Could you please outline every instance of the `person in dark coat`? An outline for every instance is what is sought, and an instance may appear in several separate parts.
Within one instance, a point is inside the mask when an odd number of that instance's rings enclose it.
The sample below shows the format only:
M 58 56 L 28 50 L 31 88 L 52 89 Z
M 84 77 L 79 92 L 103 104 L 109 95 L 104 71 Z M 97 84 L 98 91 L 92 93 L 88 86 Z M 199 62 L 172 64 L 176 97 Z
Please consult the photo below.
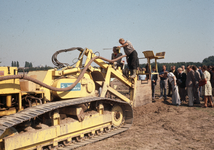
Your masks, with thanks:
M 187 90 L 189 101 L 189 106 L 192 107 L 193 105 L 194 98 L 193 91 L 193 87 L 194 87 L 196 82 L 195 77 L 195 73 L 192 69 L 192 67 L 190 64 L 187 68 L 187 73 L 186 84 Z
M 157 74 L 151 74 L 151 79 L 152 93 L 152 98 L 154 101 L 155 97 L 155 88 L 157 81 L 158 77 Z M 156 73 L 156 69 L 154 65 L 152 68 L 152 73 Z
M 199 80 L 201 80 L 201 77 L 199 72 L 196 66 L 194 64 L 192 67 L 193 71 L 194 69 L 195 75 L 195 86 L 193 88 L 194 100 L 194 104 L 200 104 L 200 100 L 199 97 L 200 99 L 199 85 Z
M 183 72 L 182 68 L 178 68 L 177 71 L 178 71 L 177 82 L 178 87 L 179 91 L 179 96 L 180 94 L 181 101 L 186 101 L 186 89 L 185 91 L 186 83 L 186 73 Z
M 166 70 L 167 72 L 166 67 L 165 65 L 162 66 L 163 70 L 159 73 L 160 81 L 160 98 L 158 99 L 162 99 L 164 96 L 164 100 L 165 102 L 167 98 L 166 95 L 167 84 L 168 82 L 167 77 L 164 77 L 164 73 Z
M 122 54 L 121 52 L 120 54 L 120 48 L 119 48 L 115 46 L 114 48 L 113 46 L 113 52 L 111 58 L 112 60 L 117 58 L 123 55 Z M 116 65 L 114 66 L 121 67 L 121 70 L 123 66 L 122 59 L 123 58 L 120 59 L 113 63 Z

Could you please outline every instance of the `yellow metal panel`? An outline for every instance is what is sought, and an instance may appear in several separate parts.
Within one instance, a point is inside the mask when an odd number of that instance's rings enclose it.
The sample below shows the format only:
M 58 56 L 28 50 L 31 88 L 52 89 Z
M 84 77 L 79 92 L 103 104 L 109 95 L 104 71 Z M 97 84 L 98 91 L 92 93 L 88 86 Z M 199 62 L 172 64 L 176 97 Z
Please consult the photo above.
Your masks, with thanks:
M 115 74 L 115 77 L 123 83 L 130 87 L 132 87 L 132 84 L 129 79 L 125 78 L 122 73 L 117 70 L 115 70 L 112 68 L 111 67 L 111 71 L 114 76 Z
M 35 76 L 37 80 L 41 81 L 42 82 L 43 82 L 48 72 L 49 71 L 31 71 L 26 75 L 29 76 Z
M 130 89 L 130 99 L 132 102 L 131 101 L 132 104 L 130 105 L 134 106 L 134 104 L 133 104 L 136 100 L 136 92 L 137 88 L 136 90 L 137 86 L 137 78 L 134 78 L 134 83 L 136 84 L 134 84 L 132 89 Z
M 66 75 L 78 72 L 80 72 L 80 68 L 74 68 L 66 70 L 63 71 L 63 75 Z
M 80 82 L 70 91 L 54 91 L 52 92 L 55 97 L 58 97 L 62 99 L 76 98 L 79 97 L 94 96 L 95 92 L 95 85 L 92 79 L 84 78 L 80 81 L 83 81 L 81 82 Z M 66 78 L 63 79 L 55 80 L 53 87 L 62 88 L 68 87 L 76 81 L 76 79 Z M 82 82 L 84 83 L 82 85 Z M 90 86 L 92 87 L 87 87 Z
M 128 103 L 130 103 L 130 100 L 125 96 L 118 92 L 114 89 L 112 87 L 108 87 L 108 91 L 121 99 L 127 102 Z
M 103 126 L 107 127 L 108 126 L 109 126 L 112 119 L 111 114 L 112 113 L 103 113 L 106 115 L 99 115 L 98 113 L 91 116 L 85 118 L 83 122 L 81 122 L 77 121 L 64 124 L 51 127 L 44 129 L 34 131 L 26 133 L 16 135 L 11 137 L 7 137 L 4 139 L 5 143 L 5 150 L 9 150 L 21 148 L 35 148 L 40 145 L 43 144 L 53 143 L 57 141 L 60 141 L 67 138 L 77 136 L 85 133 L 90 132 L 93 130 L 98 129 Z M 30 147 L 26 147 L 30 145 L 32 145 Z
M 52 139 L 57 136 L 56 127 L 54 126 L 55 127 L 45 128 L 47 129 L 38 130 L 34 132 L 25 133 L 16 135 L 12 137 L 9 137 L 4 139 L 5 143 L 5 150 L 10 150 L 19 148 L 34 144 L 35 143 L 37 143 Z
M 8 110 L 0 111 L 0 116 L 4 116 L 12 114 L 15 114 L 16 112 L 16 111 L 15 107 L 11 107 L 13 108 L 9 108 Z
M 85 63 L 84 68 L 86 66 L 91 59 L 92 57 L 92 50 L 86 49 L 86 52 L 85 53 L 87 57 Z
M 8 94 L 19 93 L 20 91 L 20 84 L 19 79 L 12 79 L 8 80 L 0 81 L 0 94 Z M 15 75 L 17 74 L 17 68 L 15 67 L 0 67 L 0 76 L 4 76 Z
M 83 122 L 73 122 L 65 124 L 60 125 L 60 135 L 63 135 L 69 133 L 80 131 L 84 129 L 85 129 L 95 126 L 108 122 L 112 121 L 111 120 L 111 113 L 103 115 L 96 114 L 91 117 L 87 118 L 85 118 Z
M 54 80 L 52 76 L 52 72 L 55 70 L 53 69 L 49 70 L 46 72 L 46 73 L 44 78 L 42 82 L 46 84 L 51 86 L 52 85 Z M 42 87 L 40 87 L 40 90 L 43 90 L 44 92 L 45 97 L 43 97 L 49 100 L 53 100 L 51 98 L 51 94 L 49 89 Z

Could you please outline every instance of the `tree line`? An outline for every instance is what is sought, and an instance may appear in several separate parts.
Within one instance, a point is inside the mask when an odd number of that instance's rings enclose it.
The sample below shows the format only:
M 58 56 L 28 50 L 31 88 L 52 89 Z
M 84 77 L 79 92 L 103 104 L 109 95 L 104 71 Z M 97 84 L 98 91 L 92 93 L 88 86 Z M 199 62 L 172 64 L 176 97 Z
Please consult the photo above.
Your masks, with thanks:
M 17 61 L 12 61 L 11 66 L 14 67 L 19 67 L 19 62 Z
M 162 66 L 165 65 L 167 70 L 169 71 L 171 70 L 171 66 L 175 66 L 177 68 L 181 67 L 183 64 L 186 68 L 188 65 L 194 65 L 198 67 L 201 66 L 205 65 L 208 66 L 214 66 L 214 56 L 209 56 L 211 57 L 206 58 L 201 62 L 185 62 L 169 63 L 157 63 L 158 65 L 158 71 L 161 71 L 162 70 Z M 146 68 L 146 65 L 148 64 L 140 64 L 139 67 L 142 68 Z M 151 63 L 151 66 L 155 66 L 155 63 Z
M 19 69 L 19 72 L 24 72 L 22 71 L 26 72 L 40 70 L 48 70 L 53 68 L 54 67 L 47 66 L 47 65 L 39 67 L 33 67 L 33 66 L 32 62 L 25 61 L 24 69 L 25 67 L 24 71 L 23 69 Z M 12 67 L 20 67 L 19 62 L 17 61 L 12 61 L 11 64 Z

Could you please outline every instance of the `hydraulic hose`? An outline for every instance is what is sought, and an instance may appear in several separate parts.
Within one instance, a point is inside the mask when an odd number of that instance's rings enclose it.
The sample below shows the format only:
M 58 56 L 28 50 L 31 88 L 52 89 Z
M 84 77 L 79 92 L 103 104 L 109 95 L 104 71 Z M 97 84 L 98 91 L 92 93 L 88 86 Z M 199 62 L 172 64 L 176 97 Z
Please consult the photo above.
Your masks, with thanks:
M 57 58 L 58 54 L 62 53 L 63 52 L 67 52 L 75 50 L 84 51 L 84 49 L 80 47 L 72 47 L 74 48 L 65 49 L 57 51 L 52 55 L 52 63 L 59 68 L 62 68 L 69 65 L 68 63 L 61 63 L 60 60 L 59 62 Z
M 0 77 L 0 81 L 12 79 L 23 79 L 28 80 L 37 84 L 53 91 L 68 91 L 74 88 L 76 85 L 81 79 L 88 68 L 92 62 L 96 59 L 101 59 L 106 61 L 110 63 L 112 63 L 124 57 L 126 57 L 126 55 L 123 55 L 115 59 L 111 60 L 105 58 L 100 56 L 96 56 L 92 58 L 84 68 L 80 74 L 77 79 L 71 86 L 64 88 L 56 88 L 48 85 L 36 79 L 32 78 L 28 76 L 22 75 L 12 75 L 8 76 Z

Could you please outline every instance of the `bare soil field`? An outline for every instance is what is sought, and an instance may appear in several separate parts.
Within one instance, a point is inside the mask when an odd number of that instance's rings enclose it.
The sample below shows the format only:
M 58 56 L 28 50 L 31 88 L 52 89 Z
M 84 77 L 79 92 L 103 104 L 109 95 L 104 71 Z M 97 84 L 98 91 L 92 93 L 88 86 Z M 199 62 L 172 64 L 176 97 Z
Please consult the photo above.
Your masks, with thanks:
M 143 106 L 134 108 L 134 117 L 133 124 L 130 129 L 122 133 L 101 141 L 87 145 L 83 147 L 77 148 L 77 150 L 117 150 L 151 150 L 155 149 L 160 150 L 214 150 L 214 108 L 201 108 L 203 102 L 202 100 L 200 105 L 196 105 L 193 107 L 188 107 L 188 100 L 180 106 L 171 105 L 171 97 L 169 97 L 165 103 L 163 99 L 159 99 L 159 90 L 157 86 L 156 97 L 154 102 Z

